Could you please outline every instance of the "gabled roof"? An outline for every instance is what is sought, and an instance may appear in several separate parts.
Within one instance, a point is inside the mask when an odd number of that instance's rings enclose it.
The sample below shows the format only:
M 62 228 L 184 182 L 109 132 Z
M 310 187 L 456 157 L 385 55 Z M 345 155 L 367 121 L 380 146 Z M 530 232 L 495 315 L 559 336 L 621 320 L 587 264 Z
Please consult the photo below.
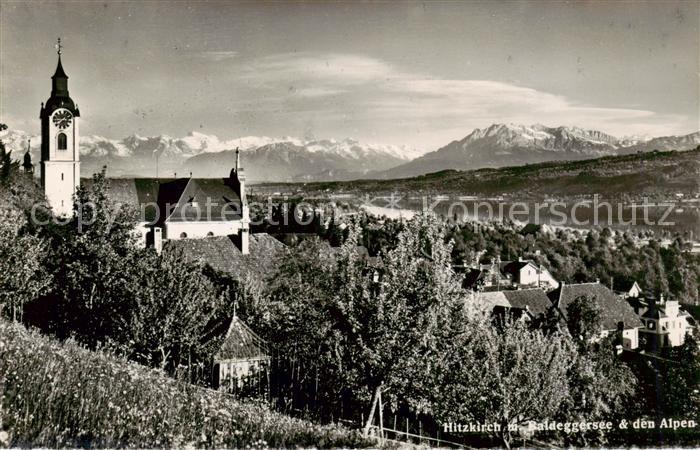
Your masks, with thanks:
M 500 263 L 500 270 L 504 273 L 508 273 L 515 274 L 519 273 L 520 269 L 521 269 L 529 264 L 534 264 L 530 261 L 505 261 Z
M 513 308 L 527 309 L 530 314 L 536 317 L 541 314 L 544 315 L 553 305 L 546 293 L 541 289 L 536 288 L 534 289 L 510 290 L 502 291 Z
M 654 319 L 659 319 L 666 318 L 668 317 L 663 309 L 655 305 L 655 306 L 650 307 L 641 317 L 645 318 Z
M 617 330 L 618 324 L 621 320 L 626 328 L 633 328 L 642 326 L 643 324 L 640 319 L 629 304 L 604 285 L 597 283 L 565 284 L 547 294 L 566 319 L 568 306 L 578 298 L 584 296 L 590 299 L 594 299 L 599 305 L 602 311 L 602 325 L 604 330 Z
M 206 221 L 241 220 L 241 201 L 239 196 L 229 184 L 227 178 L 207 179 L 181 178 L 109 178 L 109 198 L 116 202 L 129 205 L 140 213 L 139 220 L 154 224 L 161 224 L 167 219 L 171 221 Z M 92 186 L 92 178 L 82 178 L 81 185 Z M 199 216 L 196 208 L 185 204 L 193 200 L 199 204 Z M 207 210 L 207 202 L 208 198 L 211 204 Z
M 613 281 L 613 290 L 620 292 L 628 292 L 634 287 L 635 283 L 640 290 L 642 289 L 635 280 L 631 279 L 615 278 Z
M 276 263 L 286 250 L 286 246 L 267 233 L 249 235 L 249 255 L 243 255 L 234 241 L 236 240 L 237 236 L 220 236 L 195 239 L 170 240 L 165 242 L 164 250 L 171 248 L 181 249 L 186 257 L 192 260 L 198 260 L 210 266 L 214 269 L 238 277 L 248 274 L 254 274 L 262 276 L 272 272 L 277 265 Z
M 229 184 L 227 178 L 207 179 L 197 179 L 191 178 L 176 201 L 177 205 L 166 220 L 175 222 L 186 221 L 219 221 L 240 220 L 242 216 L 242 203 L 240 197 Z
M 215 361 L 236 360 L 244 360 L 256 358 L 268 358 L 267 343 L 254 332 L 241 320 L 235 315 L 231 321 L 230 325 L 221 347 L 214 357 Z
M 480 292 L 476 294 L 475 298 L 478 305 L 491 312 L 495 307 L 511 308 L 511 305 L 504 293 L 504 291 L 496 291 L 492 292 Z

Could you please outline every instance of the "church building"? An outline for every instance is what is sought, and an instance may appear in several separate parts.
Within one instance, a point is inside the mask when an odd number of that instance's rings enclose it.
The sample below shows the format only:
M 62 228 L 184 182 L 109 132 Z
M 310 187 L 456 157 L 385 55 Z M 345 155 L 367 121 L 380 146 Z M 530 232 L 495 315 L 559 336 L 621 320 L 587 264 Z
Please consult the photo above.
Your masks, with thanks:
M 129 205 L 139 212 L 139 222 L 136 230 L 144 246 L 153 246 L 158 252 L 162 249 L 163 241 L 221 236 L 228 236 L 243 255 L 249 254 L 249 209 L 245 192 L 245 177 L 237 150 L 235 165 L 227 178 L 184 178 L 110 178 L 110 198 L 119 204 Z M 52 79 L 51 97 L 41 107 L 41 186 L 55 215 L 65 217 L 72 215 L 74 195 L 81 184 L 79 134 L 79 123 L 80 111 L 68 93 L 68 79 L 61 62 L 62 45 L 58 40 L 58 64 Z M 83 178 L 82 183 L 88 187 L 92 182 L 92 178 Z

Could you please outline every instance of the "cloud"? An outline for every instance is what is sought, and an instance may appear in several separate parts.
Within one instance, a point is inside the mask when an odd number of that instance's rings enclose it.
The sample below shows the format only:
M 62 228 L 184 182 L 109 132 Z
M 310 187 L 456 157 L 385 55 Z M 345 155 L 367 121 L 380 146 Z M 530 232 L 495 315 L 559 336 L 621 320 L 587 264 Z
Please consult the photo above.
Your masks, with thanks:
M 206 51 L 198 54 L 199 57 L 209 60 L 219 62 L 217 61 L 222 61 L 231 59 L 237 57 L 238 53 L 237 51 Z
M 566 125 L 596 129 L 620 136 L 639 133 L 659 135 L 682 133 L 690 118 L 678 115 L 662 115 L 650 110 L 582 104 L 567 97 L 513 84 L 490 80 L 444 79 L 400 68 L 379 59 L 353 54 L 318 54 L 302 52 L 274 55 L 249 61 L 237 69 L 236 76 L 250 90 L 251 104 L 281 116 L 299 115 L 298 121 L 312 120 L 317 128 L 325 134 L 347 133 L 348 129 L 366 135 L 356 137 L 379 139 L 389 143 L 410 144 L 433 148 L 464 136 L 474 128 L 487 126 L 494 122 L 543 123 L 551 126 Z

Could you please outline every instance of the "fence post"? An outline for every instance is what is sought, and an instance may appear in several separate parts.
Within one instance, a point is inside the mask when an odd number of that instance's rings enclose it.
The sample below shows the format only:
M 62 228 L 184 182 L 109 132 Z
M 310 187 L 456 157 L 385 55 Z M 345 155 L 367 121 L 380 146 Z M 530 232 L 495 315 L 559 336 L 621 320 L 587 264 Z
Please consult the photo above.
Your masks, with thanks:
M 383 442 L 384 438 L 383 417 L 383 405 L 381 391 L 380 389 L 379 394 L 378 402 L 379 404 L 379 412 L 380 438 Z

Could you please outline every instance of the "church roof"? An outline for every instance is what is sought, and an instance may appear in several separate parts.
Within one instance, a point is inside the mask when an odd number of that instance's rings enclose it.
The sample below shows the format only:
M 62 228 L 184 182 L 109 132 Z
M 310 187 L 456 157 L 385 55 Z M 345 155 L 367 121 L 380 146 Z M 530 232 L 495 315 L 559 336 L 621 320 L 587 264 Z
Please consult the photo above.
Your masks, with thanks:
M 239 196 L 228 183 L 228 179 L 190 179 L 180 195 L 175 208 L 168 217 L 167 221 L 179 222 L 184 221 L 217 221 L 238 220 L 242 219 L 242 203 Z
M 52 79 L 59 78 L 68 78 L 62 66 L 60 55 L 59 55 L 57 67 Z
M 115 202 L 128 205 L 140 212 L 139 220 L 151 224 L 161 224 L 166 221 L 219 221 L 240 220 L 242 207 L 240 197 L 229 184 L 227 178 L 207 179 L 183 178 L 109 178 L 109 196 Z M 92 178 L 83 178 L 80 183 L 89 187 L 92 183 Z M 206 208 L 208 199 L 210 206 Z

